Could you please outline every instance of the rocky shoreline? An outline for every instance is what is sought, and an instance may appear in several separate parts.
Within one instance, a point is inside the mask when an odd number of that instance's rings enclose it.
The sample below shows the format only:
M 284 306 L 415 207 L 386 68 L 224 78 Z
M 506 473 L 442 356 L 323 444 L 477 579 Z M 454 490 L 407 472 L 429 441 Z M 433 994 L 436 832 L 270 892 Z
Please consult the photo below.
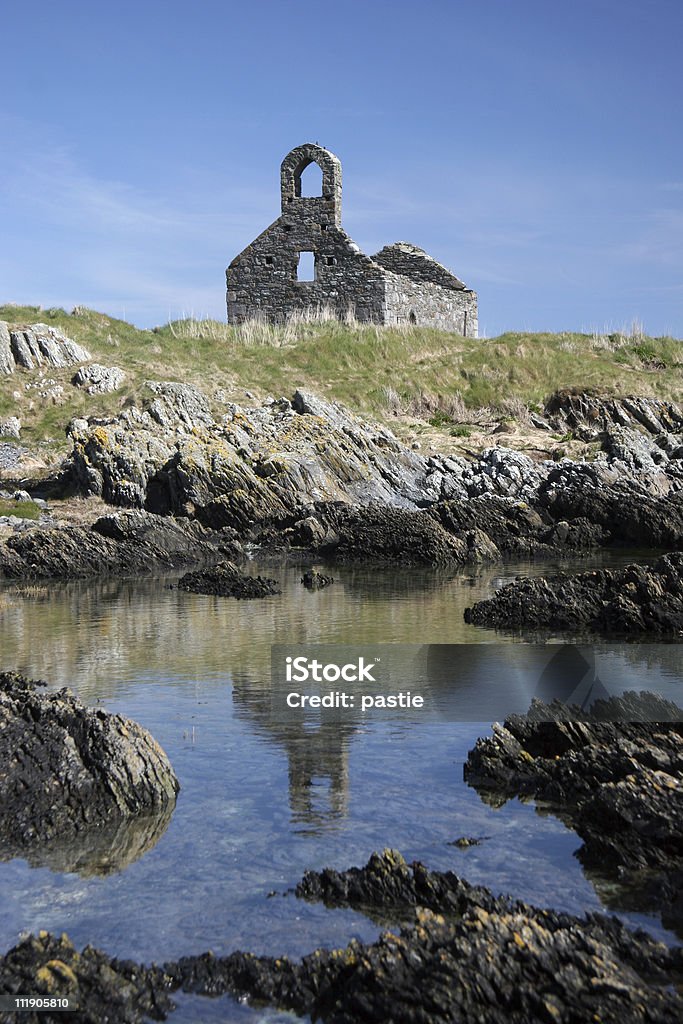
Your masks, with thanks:
M 178 990 L 211 997 L 224 994 L 306 1015 L 329 1024 L 399 1024 L 482 1021 L 492 1024 L 598 1020 L 638 1024 L 675 1024 L 683 1013 L 683 998 L 673 983 L 683 980 L 683 954 L 598 913 L 581 918 L 533 907 L 469 884 L 452 872 L 432 872 L 419 862 L 408 865 L 396 850 L 373 855 L 365 868 L 307 874 L 297 888 L 298 897 L 324 901 L 330 906 L 354 906 L 408 922 L 399 929 L 386 931 L 372 944 L 353 940 L 343 949 L 317 949 L 299 961 L 236 952 L 220 958 L 210 952 L 151 967 L 115 959 L 89 946 L 79 953 L 64 934 L 60 939 L 45 932 L 25 939 L 0 959 L 0 991 L 69 996 L 79 1008 L 71 1018 L 83 1024 L 97 1024 L 114 1013 L 122 1024 L 165 1019 L 174 1009 L 172 993 Z M 61 1013 L 24 1013 L 25 1022 L 58 1022 Z
M 447 568 L 509 559 L 581 556 L 602 548 L 640 545 L 670 551 L 652 565 L 517 581 L 467 611 L 467 622 L 499 628 L 677 639 L 683 629 L 683 416 L 675 405 L 652 399 L 601 399 L 566 392 L 553 397 L 539 419 L 540 429 L 572 431 L 594 449 L 590 458 L 541 460 L 496 445 L 469 457 L 423 455 L 401 444 L 391 433 L 305 391 L 247 410 L 231 404 L 218 419 L 204 396 L 190 385 L 148 382 L 148 400 L 109 420 L 76 420 L 69 426 L 73 450 L 56 477 L 25 489 L 48 504 L 36 525 L 10 523 L 0 541 L 0 580 L 126 576 L 189 569 L 179 586 L 199 593 L 239 598 L 278 594 L 275 581 L 249 576 L 239 568 L 255 550 L 302 560 Z M 208 953 L 159 967 L 134 964 L 44 933 L 24 940 L 0 959 L 0 991 L 78 995 L 78 1021 L 163 1019 L 172 1009 L 172 991 L 241 996 L 336 1024 L 369 1021 L 565 1021 L 674 1022 L 682 1018 L 683 954 L 600 914 L 579 918 L 525 905 L 386 851 L 360 869 L 305 874 L 295 895 L 351 908 L 402 926 L 373 943 L 352 942 L 343 950 L 316 950 L 298 962 L 237 952 L 219 959 Z M 663 703 L 649 720 L 609 718 L 614 705 L 598 701 L 590 711 L 536 703 L 527 716 L 514 716 L 477 743 L 466 764 L 466 779 L 493 801 L 522 795 L 542 801 L 581 836 L 581 862 L 642 896 L 670 928 L 683 929 L 682 725 Z M 171 815 L 178 783 L 163 753 L 137 724 L 85 708 L 69 693 L 42 695 L 22 676 L 0 674 L 0 762 L 11 767 L 0 772 L 0 854 L 85 872 L 102 870 L 108 840 L 135 857 L 155 842 Z M 59 503 L 66 495 L 107 502 L 107 512 L 88 523 L 59 520 Z M 107 825 L 79 863 L 73 853 L 93 822 Z M 148 831 L 128 831 L 127 819 L 149 819 Z

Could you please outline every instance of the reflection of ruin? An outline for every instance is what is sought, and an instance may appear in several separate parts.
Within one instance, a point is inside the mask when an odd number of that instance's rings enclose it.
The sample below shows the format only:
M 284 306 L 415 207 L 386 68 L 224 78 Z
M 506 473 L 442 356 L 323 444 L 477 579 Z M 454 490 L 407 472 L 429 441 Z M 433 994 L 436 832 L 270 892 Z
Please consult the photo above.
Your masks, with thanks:
M 320 831 L 344 817 L 347 811 L 349 774 L 348 764 L 350 740 L 360 723 L 343 711 L 322 709 L 304 713 L 274 702 L 269 684 L 255 681 L 242 675 L 233 677 L 233 698 L 236 714 L 276 743 L 285 753 L 288 759 L 289 799 L 293 823 L 307 826 L 306 831 Z

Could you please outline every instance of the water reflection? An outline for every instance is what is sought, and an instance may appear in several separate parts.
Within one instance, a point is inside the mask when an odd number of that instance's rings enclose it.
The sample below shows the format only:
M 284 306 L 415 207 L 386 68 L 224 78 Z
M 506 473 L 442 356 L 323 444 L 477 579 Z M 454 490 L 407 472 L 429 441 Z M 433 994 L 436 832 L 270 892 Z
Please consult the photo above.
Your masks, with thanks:
M 84 877 L 107 876 L 124 870 L 156 846 L 168 827 L 175 807 L 175 801 L 169 801 L 156 815 L 121 818 L 83 830 L 76 835 L 57 837 L 44 845 L 28 851 L 21 847 L 0 846 L 0 860 L 8 861 L 16 857 L 24 858 L 34 868 L 46 867 L 55 872 L 72 872 Z

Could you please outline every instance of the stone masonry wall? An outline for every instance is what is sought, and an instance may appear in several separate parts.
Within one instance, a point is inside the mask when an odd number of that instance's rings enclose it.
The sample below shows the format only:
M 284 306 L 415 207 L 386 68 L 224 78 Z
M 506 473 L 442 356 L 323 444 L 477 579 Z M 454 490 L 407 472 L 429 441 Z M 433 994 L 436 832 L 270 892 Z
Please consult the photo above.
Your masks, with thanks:
M 386 271 L 385 324 L 414 322 L 417 326 L 428 326 L 447 331 L 454 331 L 466 337 L 477 338 L 478 331 L 477 294 L 469 289 L 447 289 L 429 282 L 415 282 L 403 276 Z
M 315 200 L 300 199 L 296 213 L 279 219 L 230 265 L 228 272 L 228 309 L 230 322 L 237 323 L 254 318 L 283 323 L 291 313 L 330 307 L 341 318 L 351 310 L 360 321 L 383 322 L 385 293 L 384 272 L 352 242 L 345 232 L 323 221 Z M 315 253 L 315 281 L 298 281 L 296 272 L 301 251 Z

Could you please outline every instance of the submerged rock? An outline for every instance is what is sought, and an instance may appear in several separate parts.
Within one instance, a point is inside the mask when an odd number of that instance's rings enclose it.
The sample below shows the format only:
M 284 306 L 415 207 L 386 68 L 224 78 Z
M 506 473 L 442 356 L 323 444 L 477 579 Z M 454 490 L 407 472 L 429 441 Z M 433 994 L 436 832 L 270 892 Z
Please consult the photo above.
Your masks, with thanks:
M 630 565 L 622 569 L 599 569 L 573 575 L 560 574 L 553 578 L 539 577 L 520 579 L 502 588 L 490 599 L 478 602 L 465 610 L 464 617 L 467 623 L 511 629 L 546 629 L 570 631 L 591 631 L 605 635 L 676 637 L 683 635 L 683 553 L 676 552 L 659 558 L 652 566 Z
M 178 582 L 179 589 L 199 594 L 248 599 L 259 598 L 279 594 L 281 591 L 276 580 L 259 576 L 250 576 L 242 573 L 233 562 L 222 562 L 207 568 L 190 572 L 184 575 Z
M 490 737 L 479 739 L 469 754 L 464 769 L 465 780 L 482 794 L 491 794 L 499 802 L 514 796 L 533 797 L 553 806 L 558 814 L 584 841 L 577 855 L 583 864 L 637 892 L 646 893 L 648 908 L 660 910 L 665 925 L 681 930 L 683 923 L 683 710 L 655 695 L 643 693 L 596 701 L 588 711 L 557 701 L 549 705 L 535 699 L 528 714 L 510 716 L 503 726 L 496 724 Z
M 123 820 L 138 816 L 163 816 L 174 803 L 180 785 L 164 752 L 147 731 L 130 719 L 85 707 L 69 690 L 40 693 L 39 684 L 14 673 L 0 673 L 0 858 L 30 855 L 33 862 L 49 863 L 53 860 L 72 863 L 69 849 L 77 860 L 81 855 L 75 838 L 108 825 L 116 831 Z

